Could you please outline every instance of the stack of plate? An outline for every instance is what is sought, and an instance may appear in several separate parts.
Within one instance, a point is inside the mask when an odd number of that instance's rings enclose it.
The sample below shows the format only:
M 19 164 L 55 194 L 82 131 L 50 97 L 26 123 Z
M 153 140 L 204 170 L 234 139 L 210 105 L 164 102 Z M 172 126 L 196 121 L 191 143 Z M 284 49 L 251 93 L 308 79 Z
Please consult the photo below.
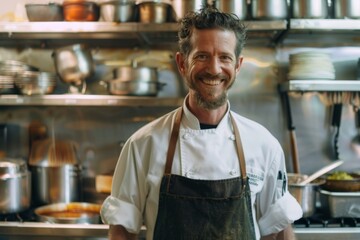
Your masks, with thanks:
M 302 53 L 290 54 L 288 79 L 291 80 L 335 80 L 335 70 L 331 60 L 328 54 L 319 52 L 300 52 Z
M 0 75 L 0 94 L 12 94 L 16 93 L 16 90 L 14 84 L 14 78 L 11 76 L 6 76 Z

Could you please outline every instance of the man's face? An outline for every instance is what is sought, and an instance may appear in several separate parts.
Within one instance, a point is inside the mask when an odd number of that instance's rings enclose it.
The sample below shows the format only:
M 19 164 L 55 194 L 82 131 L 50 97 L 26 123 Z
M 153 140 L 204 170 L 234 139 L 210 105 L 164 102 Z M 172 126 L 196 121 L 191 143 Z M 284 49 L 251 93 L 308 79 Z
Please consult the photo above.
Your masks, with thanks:
M 236 40 L 234 32 L 217 29 L 199 30 L 195 29 L 192 35 L 191 40 L 192 50 L 186 60 L 184 55 L 177 54 L 177 61 L 179 69 L 189 88 L 190 97 L 196 100 L 198 105 L 210 109 L 215 109 L 227 102 L 227 90 L 231 87 L 235 80 L 237 72 L 239 71 L 242 60 L 242 58 L 236 58 L 235 54 Z

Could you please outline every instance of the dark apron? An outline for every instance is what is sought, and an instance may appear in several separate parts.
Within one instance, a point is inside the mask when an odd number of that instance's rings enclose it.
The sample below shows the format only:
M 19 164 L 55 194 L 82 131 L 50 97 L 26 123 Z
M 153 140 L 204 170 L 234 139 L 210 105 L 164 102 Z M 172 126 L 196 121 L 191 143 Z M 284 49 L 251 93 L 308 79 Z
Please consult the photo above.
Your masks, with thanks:
M 161 183 L 158 212 L 154 233 L 154 240 L 226 240 L 235 240 L 239 239 L 244 240 L 256 240 L 251 204 L 251 197 L 248 179 L 246 175 L 245 161 L 240 136 L 235 122 L 232 116 L 230 115 L 235 134 L 235 138 L 241 173 L 241 177 L 221 180 L 196 180 L 177 175 L 172 175 L 171 171 L 173 159 L 179 132 L 182 115 L 182 108 L 177 113 L 169 144 L 164 176 Z

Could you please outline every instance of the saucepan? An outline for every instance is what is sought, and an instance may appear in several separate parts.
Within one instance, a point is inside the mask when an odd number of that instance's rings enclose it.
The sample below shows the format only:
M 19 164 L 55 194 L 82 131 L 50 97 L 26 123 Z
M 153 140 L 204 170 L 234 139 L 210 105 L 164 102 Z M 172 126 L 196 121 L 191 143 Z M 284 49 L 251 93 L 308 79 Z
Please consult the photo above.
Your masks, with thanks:
M 302 184 L 300 183 L 309 177 L 306 175 L 298 174 L 294 174 L 288 173 L 288 187 L 289 191 L 298 202 L 300 205 L 303 211 L 303 217 L 307 217 L 312 216 L 315 212 L 316 207 L 317 195 L 316 195 L 318 188 L 326 181 L 324 181 L 320 179 L 314 181 L 306 184 Z

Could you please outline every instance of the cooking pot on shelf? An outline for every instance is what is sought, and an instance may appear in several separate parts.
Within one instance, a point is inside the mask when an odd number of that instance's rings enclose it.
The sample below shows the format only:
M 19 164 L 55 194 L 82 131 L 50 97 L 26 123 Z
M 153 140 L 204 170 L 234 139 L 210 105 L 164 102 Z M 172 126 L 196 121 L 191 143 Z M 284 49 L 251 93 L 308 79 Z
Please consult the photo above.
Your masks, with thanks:
M 333 0 L 334 14 L 335 18 L 347 18 L 356 19 L 360 18 L 360 1 L 358 0 Z
M 178 20 L 184 17 L 188 12 L 193 11 L 197 11 L 199 10 L 206 5 L 206 1 L 204 0 L 172 0 L 172 7 L 176 15 L 176 19 L 178 19 Z
M 136 10 L 136 4 L 134 0 L 106 0 L 104 1 L 99 3 L 100 5 L 100 14 L 103 21 L 108 22 L 130 22 L 135 20 Z
M 247 0 L 212 0 L 214 1 L 210 1 L 215 7 L 221 11 L 229 13 L 233 13 L 239 17 L 239 19 L 243 19 L 242 20 L 246 19 L 247 15 Z
M 18 159 L 2 158 L 0 161 L 0 213 L 2 214 L 15 213 L 20 212 L 29 208 L 31 200 L 31 175 L 24 160 Z
M 71 202 L 69 203 L 59 203 L 42 206 L 35 209 L 35 214 L 38 220 L 42 222 L 55 223 L 62 223 L 77 224 L 81 223 L 86 224 L 100 224 L 100 211 L 101 205 L 92 203 L 80 202 Z
M 325 182 L 322 180 L 314 180 L 314 181 L 304 185 L 300 184 L 299 183 L 307 178 L 307 175 L 295 174 L 288 173 L 288 189 L 292 196 L 297 200 L 301 207 L 303 211 L 303 217 L 309 217 L 313 215 L 315 213 L 317 197 L 317 192 L 318 188 Z
M 56 71 L 60 78 L 63 82 L 71 84 L 73 86 L 81 88 L 80 92 L 85 94 L 86 86 L 85 79 L 94 73 L 95 65 L 92 56 L 91 51 L 81 44 L 77 44 L 68 46 L 56 49 L 52 55 L 55 65 Z M 70 88 L 70 92 L 76 93 L 78 92 L 75 88 Z
M 289 7 L 287 3 L 287 0 L 252 0 L 250 5 L 251 13 L 252 18 L 260 20 L 264 20 L 269 19 L 269 20 L 276 19 L 286 19 L 288 15 L 288 9 Z
M 292 3 L 292 17 L 294 18 L 315 19 L 323 19 L 327 18 L 329 14 L 329 10 L 328 1 L 326 0 L 293 0 Z

